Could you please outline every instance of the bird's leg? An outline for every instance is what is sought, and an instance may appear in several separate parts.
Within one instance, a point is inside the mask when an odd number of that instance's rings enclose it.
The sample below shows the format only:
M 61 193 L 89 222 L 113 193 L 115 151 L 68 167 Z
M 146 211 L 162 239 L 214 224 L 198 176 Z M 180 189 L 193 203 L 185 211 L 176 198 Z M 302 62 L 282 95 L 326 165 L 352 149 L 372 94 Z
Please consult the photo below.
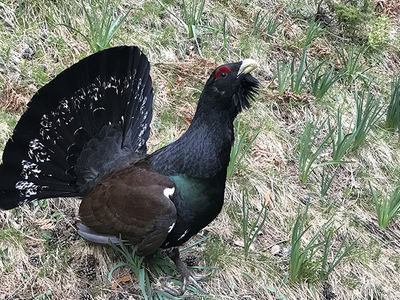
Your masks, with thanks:
M 180 258 L 180 254 L 178 248 L 173 248 L 170 250 L 166 252 L 169 257 L 175 264 L 178 270 L 182 277 L 182 281 L 183 281 L 181 289 L 180 294 L 168 288 L 168 292 L 175 295 L 176 296 L 180 296 L 184 294 L 186 290 L 188 284 L 192 284 L 194 286 L 202 292 L 204 291 L 197 281 L 202 279 L 202 278 L 192 275 L 185 264 L 184 264 Z

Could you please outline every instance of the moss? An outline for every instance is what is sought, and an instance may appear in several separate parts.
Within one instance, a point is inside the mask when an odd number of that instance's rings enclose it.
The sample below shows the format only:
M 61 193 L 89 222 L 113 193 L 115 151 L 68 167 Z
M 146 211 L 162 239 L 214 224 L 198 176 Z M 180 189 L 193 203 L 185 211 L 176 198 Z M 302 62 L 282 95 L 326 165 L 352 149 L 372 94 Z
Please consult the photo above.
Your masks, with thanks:
M 390 25 L 390 21 L 388 17 L 384 15 L 380 15 L 375 21 L 373 25 L 372 31 L 368 33 L 368 44 L 372 49 L 377 50 L 383 50 L 389 43 L 389 36 L 391 27 Z
M 25 246 L 25 238 L 23 234 L 20 230 L 18 230 L 13 227 L 6 225 L 0 231 L 0 240 L 4 242 L 7 242 L 16 246 Z
M 228 250 L 228 244 L 217 237 L 212 237 L 214 238 L 209 239 L 204 249 L 201 254 L 206 263 L 206 265 L 216 267 L 223 267 L 229 264 L 233 259 L 231 255 Z
M 337 17 L 339 22 L 349 31 L 354 33 L 364 25 L 368 23 L 373 17 L 373 4 L 371 0 L 364 0 L 360 1 L 354 0 L 346 1 L 342 0 L 339 2 L 334 2 L 330 1 L 330 5 Z
M 341 274 L 340 277 L 340 282 L 346 287 L 351 290 L 353 290 L 357 288 L 361 283 L 360 280 L 357 275 L 351 272 L 347 274 Z

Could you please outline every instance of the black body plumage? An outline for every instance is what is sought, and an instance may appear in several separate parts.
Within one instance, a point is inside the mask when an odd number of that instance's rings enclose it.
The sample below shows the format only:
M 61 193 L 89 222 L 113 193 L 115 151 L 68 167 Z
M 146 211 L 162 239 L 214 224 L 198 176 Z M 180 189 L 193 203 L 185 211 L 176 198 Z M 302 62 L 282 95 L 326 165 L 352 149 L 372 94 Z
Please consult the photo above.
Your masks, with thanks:
M 146 57 L 138 48 L 125 46 L 108 49 L 90 56 L 63 72 L 36 93 L 18 124 L 3 153 L 3 163 L 0 167 L 0 208 L 9 209 L 30 200 L 64 196 L 81 197 L 80 217 L 83 224 L 79 228 L 80 234 L 87 239 L 97 242 L 108 240 L 100 237 L 119 235 L 137 245 L 144 255 L 150 254 L 160 247 L 166 248 L 181 245 L 215 218 L 220 211 L 223 203 L 226 174 L 233 137 L 233 120 L 242 109 L 249 107 L 249 102 L 255 95 L 259 82 L 247 72 L 242 72 L 242 62 L 224 65 L 213 72 L 206 84 L 202 94 L 193 120 L 187 131 L 175 142 L 150 154 L 146 154 L 146 142 L 149 138 L 153 96 L 152 83 L 149 73 L 150 66 Z

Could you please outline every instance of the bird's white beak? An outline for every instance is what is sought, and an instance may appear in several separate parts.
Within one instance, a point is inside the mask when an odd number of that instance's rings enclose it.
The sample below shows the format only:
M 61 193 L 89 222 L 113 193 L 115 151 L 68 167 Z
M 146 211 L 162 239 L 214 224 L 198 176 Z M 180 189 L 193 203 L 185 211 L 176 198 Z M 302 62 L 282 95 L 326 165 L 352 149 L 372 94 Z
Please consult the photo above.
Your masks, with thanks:
M 245 74 L 249 73 L 258 67 L 258 63 L 255 60 L 251 59 L 247 59 L 243 60 L 238 73 L 237 76 L 242 75 L 240 74 Z

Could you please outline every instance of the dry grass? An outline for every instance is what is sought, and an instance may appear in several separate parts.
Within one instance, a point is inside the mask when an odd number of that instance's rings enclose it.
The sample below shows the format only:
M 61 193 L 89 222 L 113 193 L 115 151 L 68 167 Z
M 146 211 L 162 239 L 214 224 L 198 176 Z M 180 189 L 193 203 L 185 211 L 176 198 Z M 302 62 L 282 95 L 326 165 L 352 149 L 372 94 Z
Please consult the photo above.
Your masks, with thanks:
M 374 129 L 361 149 L 345 157 L 352 162 L 341 166 L 325 199 L 319 195 L 320 169 L 313 173 L 305 185 L 299 183 L 297 140 L 304 126 L 306 110 L 317 116 L 335 112 L 339 105 L 344 111 L 343 123 L 346 129 L 351 128 L 355 111 L 351 94 L 353 90 L 363 88 L 358 80 L 352 88 L 338 83 L 329 92 L 323 103 L 317 103 L 309 94 L 295 95 L 289 92 L 280 97 L 270 79 L 277 62 L 301 52 L 300 46 L 306 22 L 290 12 L 294 8 L 290 1 L 207 1 L 203 21 L 208 27 L 200 28 L 199 36 L 204 58 L 199 58 L 194 42 L 187 39 L 185 29 L 154 0 L 146 1 L 129 0 L 119 7 L 124 12 L 130 4 L 133 8 L 130 18 L 113 40 L 112 45 L 130 44 L 139 45 L 150 58 L 154 85 L 157 90 L 154 108 L 154 121 L 148 149 L 154 150 L 179 137 L 186 129 L 193 115 L 201 89 L 211 70 L 221 63 L 252 57 L 262 65 L 255 75 L 261 80 L 262 90 L 253 107 L 241 116 L 252 129 L 262 129 L 248 156 L 227 184 L 224 209 L 217 219 L 201 233 L 207 240 L 188 252 L 188 256 L 195 257 L 196 264 L 218 267 L 203 284 L 208 296 L 195 295 L 192 299 L 280 299 L 285 296 L 289 299 L 400 299 L 398 280 L 400 273 L 400 222 L 395 219 L 385 231 L 378 227 L 368 184 L 369 180 L 382 192 L 389 191 L 400 175 L 400 151 L 396 136 L 379 127 Z M 124 268 L 114 274 L 114 279 L 120 278 L 118 286 L 107 281 L 108 271 L 122 260 L 111 248 L 86 243 L 76 235 L 75 223 L 80 200 L 73 199 L 55 199 L 0 212 L 0 299 L 142 299 L 138 280 Z M 57 24 L 65 22 L 66 14 L 74 25 L 84 30 L 84 17 L 78 1 L 56 2 L 43 0 L 27 1 L 6 0 L 0 4 L 1 27 L 0 62 L 0 110 L 0 148 L 4 145 L 18 117 L 12 112 L 21 110 L 36 90 L 65 68 L 88 54 L 88 47 L 80 37 Z M 310 199 L 311 233 L 316 231 L 333 214 L 336 226 L 342 226 L 334 242 L 337 246 L 347 231 L 351 238 L 360 238 L 352 254 L 337 267 L 326 283 L 288 283 L 284 279 L 288 272 L 288 243 L 292 226 L 299 206 L 303 206 Z M 240 231 L 241 192 L 245 186 L 252 191 L 249 198 L 252 215 L 258 214 L 266 194 L 270 196 L 268 219 L 255 243 L 248 260 L 244 260 Z M 387 93 L 391 76 L 400 72 L 400 65 L 397 50 L 389 49 L 377 54 L 382 61 L 367 58 L 366 63 L 374 67 L 368 74 L 374 78 L 376 92 Z M 260 9 L 282 17 L 284 22 L 270 41 L 250 36 L 254 14 Z M 311 43 L 308 60 L 335 60 L 335 48 L 342 40 L 326 33 Z M 223 48 L 223 36 L 219 30 L 224 15 L 227 15 L 228 49 Z M 378 1 L 386 11 L 397 13 L 396 1 Z M 399 28 L 398 19 L 391 19 L 395 28 Z M 300 1 L 299 6 L 305 7 L 307 2 Z M 179 11 L 177 3 L 171 7 Z M 156 279 L 153 286 L 160 287 Z

